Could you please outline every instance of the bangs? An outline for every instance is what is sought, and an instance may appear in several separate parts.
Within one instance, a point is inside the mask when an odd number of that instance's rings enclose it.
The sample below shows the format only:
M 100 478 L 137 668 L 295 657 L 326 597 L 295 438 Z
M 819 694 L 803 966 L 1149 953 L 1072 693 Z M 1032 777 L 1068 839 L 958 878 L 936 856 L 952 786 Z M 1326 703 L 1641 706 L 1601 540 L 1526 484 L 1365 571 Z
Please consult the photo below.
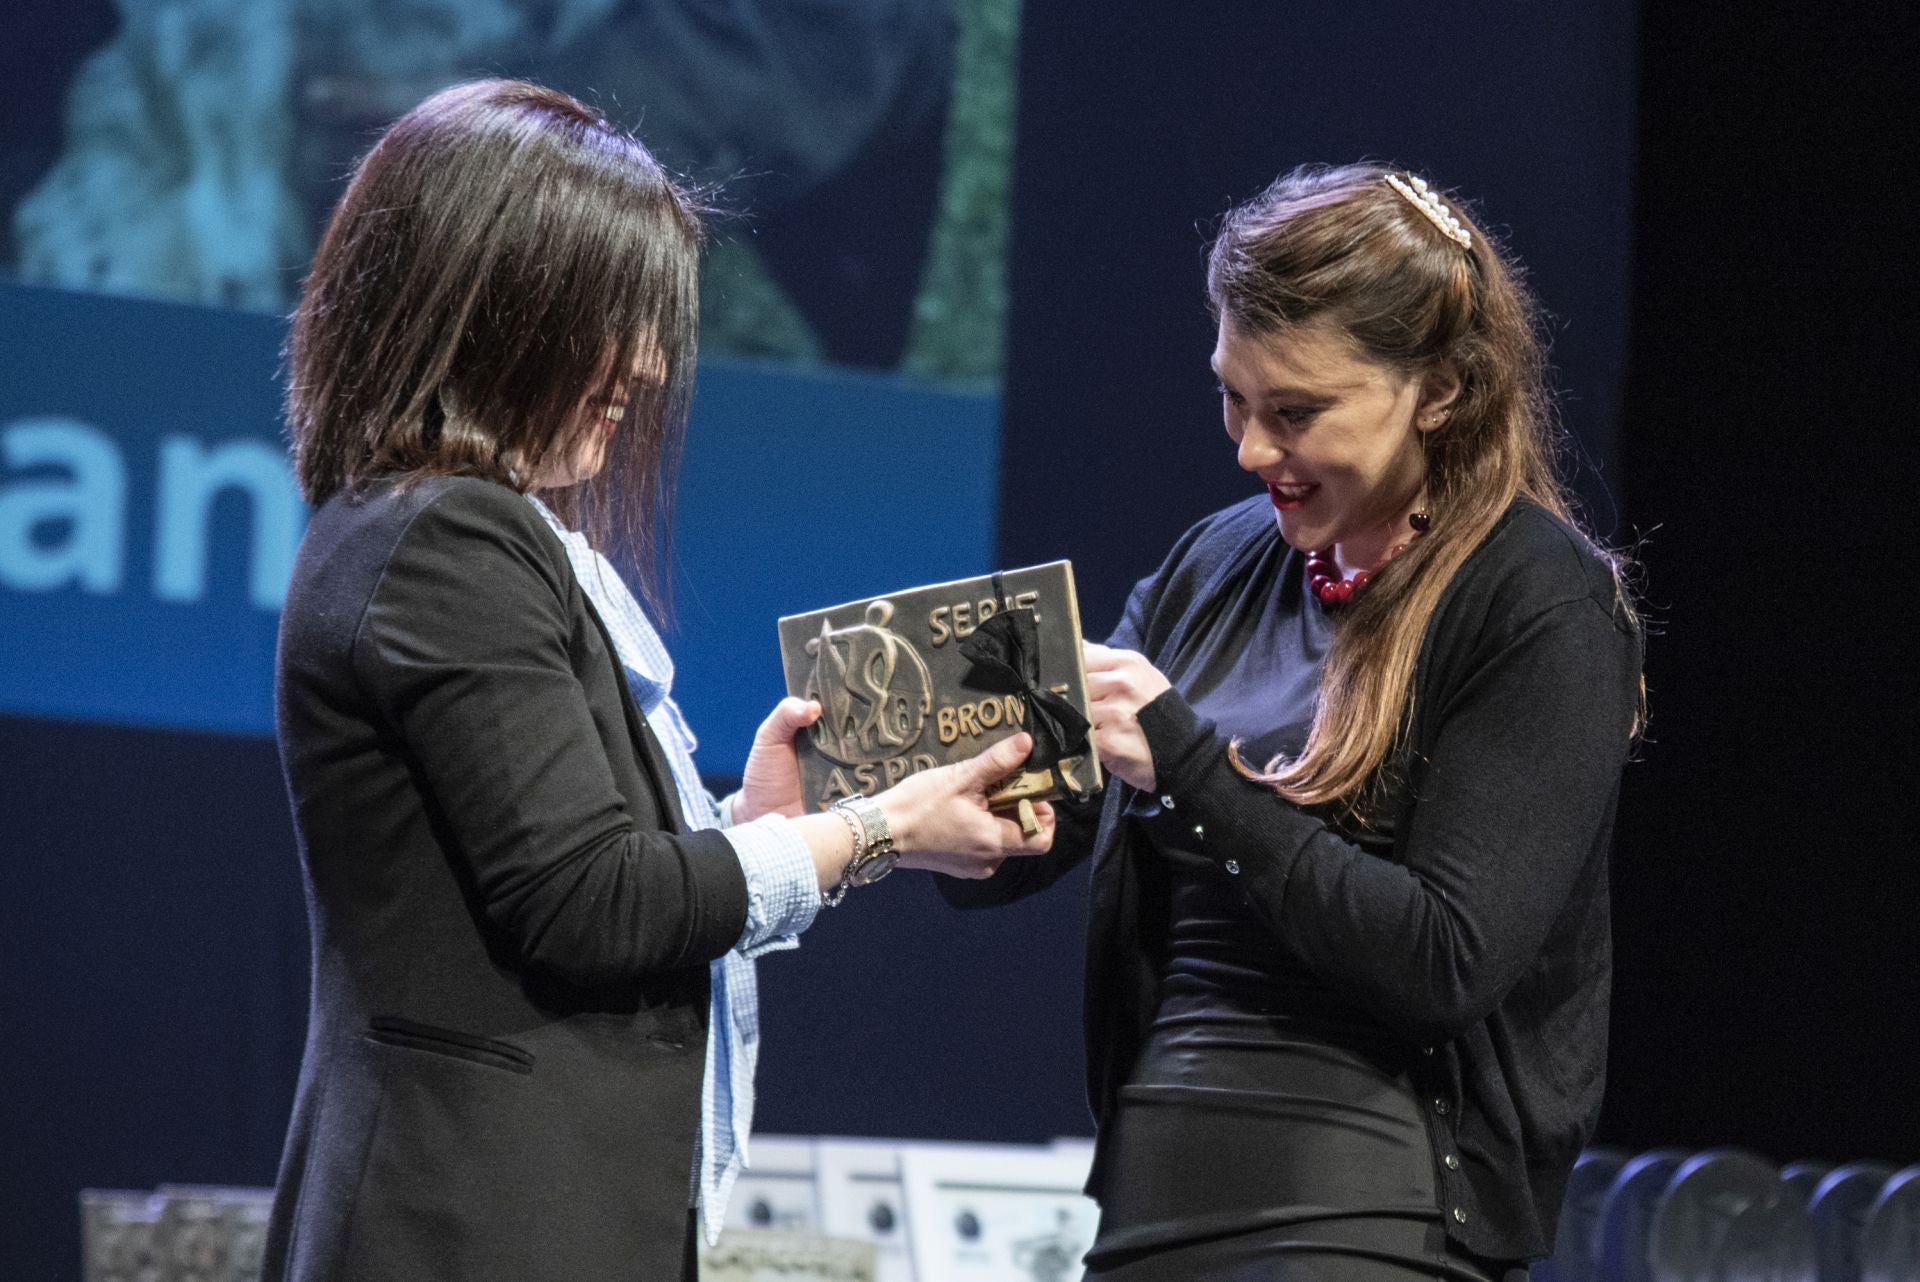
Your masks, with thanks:
M 449 379 L 465 407 L 484 421 L 530 476 L 572 437 L 583 400 L 617 390 L 631 394 L 635 433 L 652 435 L 663 415 L 685 402 L 697 337 L 697 218 L 660 167 L 638 142 L 597 122 L 571 121 L 562 130 L 531 130 L 514 148 L 506 169 L 494 176 L 500 195 L 485 246 L 481 293 L 460 338 Z M 659 373 L 622 377 L 639 366 Z

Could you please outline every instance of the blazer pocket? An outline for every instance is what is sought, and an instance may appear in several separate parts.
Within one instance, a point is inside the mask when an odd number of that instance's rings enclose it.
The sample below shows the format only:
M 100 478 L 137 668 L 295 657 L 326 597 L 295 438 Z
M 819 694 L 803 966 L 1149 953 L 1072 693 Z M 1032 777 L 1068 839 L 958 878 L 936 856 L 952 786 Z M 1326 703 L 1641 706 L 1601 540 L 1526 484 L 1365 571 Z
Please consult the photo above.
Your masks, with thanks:
M 376 1043 L 434 1054 L 521 1074 L 532 1074 L 535 1058 L 531 1053 L 513 1044 L 396 1017 L 375 1017 L 370 1020 L 366 1037 Z

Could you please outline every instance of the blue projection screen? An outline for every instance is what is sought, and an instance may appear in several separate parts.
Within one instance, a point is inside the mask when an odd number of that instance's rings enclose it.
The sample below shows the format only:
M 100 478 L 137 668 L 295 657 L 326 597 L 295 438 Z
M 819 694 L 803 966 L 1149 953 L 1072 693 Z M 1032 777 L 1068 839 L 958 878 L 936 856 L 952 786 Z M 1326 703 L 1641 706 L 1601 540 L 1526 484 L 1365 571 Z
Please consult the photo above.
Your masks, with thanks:
M 278 318 L 179 305 L 0 284 L 0 713 L 248 734 L 271 733 L 273 655 L 278 609 L 307 514 L 291 480 L 281 429 Z M 679 626 L 668 635 L 678 666 L 676 695 L 703 736 L 701 763 L 711 773 L 738 773 L 757 720 L 781 693 L 775 617 L 872 593 L 991 570 L 998 398 L 919 385 L 896 376 L 709 361 L 701 368 L 682 481 L 673 573 Z

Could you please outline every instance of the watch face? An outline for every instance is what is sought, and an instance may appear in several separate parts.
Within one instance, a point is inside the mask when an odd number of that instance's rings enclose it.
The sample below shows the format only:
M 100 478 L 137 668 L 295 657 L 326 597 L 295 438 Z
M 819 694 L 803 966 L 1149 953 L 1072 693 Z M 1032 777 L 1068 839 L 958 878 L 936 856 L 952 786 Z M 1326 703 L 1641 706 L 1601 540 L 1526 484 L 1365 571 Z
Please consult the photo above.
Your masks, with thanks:
M 849 873 L 849 879 L 855 885 L 865 886 L 877 881 L 892 871 L 898 862 L 899 854 L 894 851 L 889 851 L 867 860 Z

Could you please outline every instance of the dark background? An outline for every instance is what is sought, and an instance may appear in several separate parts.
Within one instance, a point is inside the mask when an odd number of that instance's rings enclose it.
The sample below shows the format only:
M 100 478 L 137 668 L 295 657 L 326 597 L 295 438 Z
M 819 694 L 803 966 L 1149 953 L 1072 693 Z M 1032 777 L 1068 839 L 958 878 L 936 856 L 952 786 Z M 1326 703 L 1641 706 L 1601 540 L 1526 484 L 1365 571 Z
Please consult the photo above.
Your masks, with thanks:
M 1920 1160 L 1911 1023 L 1920 1012 L 1920 872 L 1910 834 L 1919 705 L 1905 608 L 1913 596 L 1916 196 L 1892 159 L 1920 46 L 1912 16 L 1839 21 L 1799 5 L 1450 5 L 1444 31 L 1401 5 L 1352 5 L 1318 31 L 1261 6 L 1129 7 L 1126 23 L 1028 21 L 1005 432 L 1002 519 L 1004 561 L 1074 556 L 1090 620 L 1112 620 L 1128 587 L 1195 517 L 1249 491 L 1216 424 L 1201 287 L 1204 230 L 1222 207 L 1297 159 L 1370 155 L 1425 168 L 1475 195 L 1524 261 L 1556 324 L 1554 351 L 1575 475 L 1598 533 L 1637 552 L 1650 619 L 1651 737 L 1626 777 L 1615 856 L 1616 987 L 1609 1092 L 1597 1140 L 1626 1148 L 1744 1144 L 1780 1162 L 1802 1157 Z
M 83 59 L 109 39 L 119 25 L 112 4 L 102 0 L 73 0 L 60 4 L 11 4 L 0 12 L 0 210 L 11 211 L 59 157 L 62 144 L 64 88 Z M 11 217 L 0 220 L 0 262 L 12 262 L 15 252 Z
M 1651 616 L 1652 738 L 1628 773 L 1615 859 L 1617 981 L 1610 1095 L 1598 1139 L 1623 1146 L 1742 1144 L 1775 1158 L 1920 1160 L 1920 1121 L 1905 1030 L 1920 1009 L 1920 872 L 1902 830 L 1913 790 L 1915 686 L 1902 607 L 1912 591 L 1913 180 L 1892 155 L 1915 33 L 1778 4 L 1728 11 L 1599 1 L 1551 6 L 1364 4 L 1315 13 L 1263 4 L 1125 3 L 1029 5 L 1023 36 L 999 549 L 1006 564 L 1073 556 L 1090 631 L 1101 630 L 1182 527 L 1248 490 L 1217 427 L 1200 282 L 1206 226 L 1227 206 L 1298 160 L 1372 157 L 1408 164 L 1476 196 L 1525 261 L 1558 324 L 1556 358 L 1596 525 L 1639 553 Z M 0 1093 L 0 1276 L 78 1276 L 77 1188 L 271 1180 L 303 1036 L 306 934 L 289 824 L 270 742 L 0 719 L 0 841 L 10 877 L 0 896 L 0 1019 L 10 1035 Z M 1077 1050 L 1081 896 L 1076 882 L 1003 914 L 949 915 L 922 879 L 897 876 L 822 920 L 799 953 L 768 959 L 760 1127 L 772 1131 L 1031 1140 L 1086 1130 Z
M 1617 842 L 1617 998 L 1612 1082 L 1602 1134 L 1631 1143 L 1742 1141 L 1771 1154 L 1920 1160 L 1912 1023 L 1920 1008 L 1920 868 L 1913 851 L 1916 685 L 1908 607 L 1913 595 L 1915 223 L 1905 184 L 1880 182 L 1907 110 L 1903 86 L 1920 48 L 1913 16 L 1834 23 L 1795 5 L 1748 7 L 1708 24 L 1681 7 L 1649 6 L 1643 16 L 1631 349 L 1620 440 L 1628 520 L 1644 535 L 1649 598 L 1665 628 L 1649 651 L 1656 721 L 1643 763 L 1630 769 Z

